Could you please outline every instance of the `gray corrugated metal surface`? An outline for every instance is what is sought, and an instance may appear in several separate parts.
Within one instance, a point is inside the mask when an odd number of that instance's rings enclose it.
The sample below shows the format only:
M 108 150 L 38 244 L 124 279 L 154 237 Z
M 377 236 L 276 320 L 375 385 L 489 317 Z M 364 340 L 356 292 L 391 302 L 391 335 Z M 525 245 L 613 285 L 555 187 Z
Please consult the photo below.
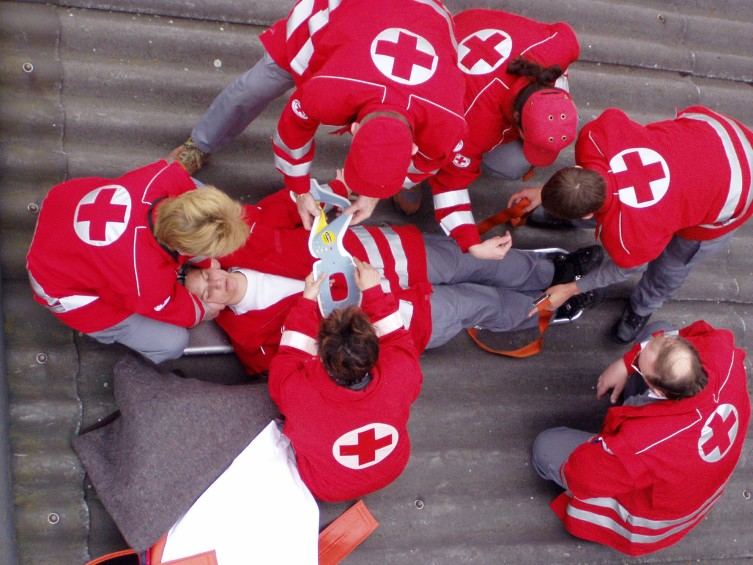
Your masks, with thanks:
M 165 154 L 184 138 L 216 93 L 260 56 L 259 27 L 283 16 L 292 2 L 256 1 L 125 0 L 121 2 L 82 1 L 46 3 L 0 2 L 0 108 L 2 196 L 0 200 L 1 251 L 18 549 L 22 563 L 81 563 L 92 552 L 118 547 L 121 540 L 85 486 L 81 469 L 68 444 L 73 433 L 113 409 L 108 378 L 123 349 L 102 347 L 65 329 L 30 300 L 23 265 L 35 218 L 29 207 L 52 185 L 69 176 L 115 175 Z M 575 325 L 553 329 L 541 356 L 522 362 L 496 358 L 475 351 L 464 336 L 423 358 L 426 380 L 412 417 L 413 456 L 407 472 L 392 486 L 366 500 L 383 526 L 348 561 L 354 563 L 524 563 L 606 562 L 618 559 L 614 552 L 569 538 L 546 506 L 555 491 L 535 478 L 527 463 L 529 444 L 541 428 L 561 423 L 597 428 L 604 406 L 592 400 L 594 380 L 602 368 L 622 350 L 603 337 L 620 309 L 627 284 L 612 291 L 613 299 Z M 753 125 L 753 4 L 744 0 L 605 1 L 489 0 L 472 4 L 506 7 L 539 19 L 570 21 L 582 39 L 583 59 L 571 72 L 571 84 L 585 120 L 611 104 L 622 107 L 642 121 L 669 117 L 676 108 L 703 102 Z M 745 347 L 753 345 L 746 323 L 753 309 L 751 225 L 740 230 L 730 249 L 697 271 L 662 315 L 680 325 L 698 317 L 732 328 Z M 737 560 L 753 557 L 753 503 L 742 494 L 753 489 L 753 449 L 749 440 L 740 466 L 715 512 L 681 544 L 645 561 Z M 239 141 L 217 155 L 199 178 L 253 200 L 279 186 L 268 143 L 282 102 L 275 103 Z M 228 382 L 242 379 L 238 364 L 227 356 L 176 362 L 189 374 Z M 514 237 L 524 247 L 559 245 L 572 248 L 592 242 L 589 232 L 553 233 L 523 227 Z M 517 185 L 483 180 L 472 194 L 480 216 L 496 210 Z M 342 160 L 344 139 L 322 136 L 315 171 L 326 177 Z M 426 202 L 417 221 L 426 229 L 436 230 Z M 385 203 L 378 212 L 378 218 L 402 221 Z M 322 505 L 323 520 L 331 519 L 343 505 Z M 468 2 L 447 2 L 453 10 L 472 5 Z M 33 63 L 33 73 L 22 72 L 23 62 Z M 426 502 L 422 511 L 415 507 L 417 497 Z

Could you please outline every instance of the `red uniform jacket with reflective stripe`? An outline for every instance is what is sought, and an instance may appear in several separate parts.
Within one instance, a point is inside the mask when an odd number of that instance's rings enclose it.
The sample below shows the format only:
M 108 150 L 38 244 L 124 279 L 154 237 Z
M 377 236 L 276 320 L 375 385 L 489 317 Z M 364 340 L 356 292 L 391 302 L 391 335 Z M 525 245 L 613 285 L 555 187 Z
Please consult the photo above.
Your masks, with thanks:
M 552 507 L 564 522 L 568 531 L 579 537 L 608 545 L 628 555 L 639 555 L 655 551 L 676 543 L 701 521 L 719 497 L 740 457 L 750 417 L 750 407 L 744 363 L 745 351 L 735 347 L 732 332 L 714 328 L 703 321 L 698 321 L 680 331 L 680 335 L 691 342 L 698 352 L 709 377 L 707 386 L 696 396 L 678 401 L 660 400 L 647 405 L 614 407 L 609 409 L 600 434 L 574 451 L 564 465 L 562 471 L 569 490 L 554 501 Z M 632 352 L 633 357 L 639 352 L 637 347 Z
M 519 139 L 519 133 L 513 118 L 514 101 L 521 90 L 530 84 L 530 78 L 508 74 L 507 69 L 510 62 L 520 56 L 545 67 L 557 65 L 564 71 L 579 57 L 579 44 L 573 29 L 566 23 L 544 23 L 499 10 L 466 10 L 454 16 L 456 34 L 460 47 L 460 68 L 465 74 L 465 113 L 468 129 L 461 146 L 455 149 L 451 160 L 429 181 L 435 198 L 435 216 L 440 225 L 448 224 L 445 228 L 464 250 L 481 241 L 472 218 L 459 225 L 451 218 L 442 222 L 447 216 L 456 212 L 470 212 L 471 208 L 466 189 L 480 174 L 483 155 L 497 146 Z M 456 200 L 451 195 L 469 202 L 453 204 Z
M 371 373 L 371 381 L 363 390 L 352 390 L 338 385 L 327 375 L 316 352 L 316 339 L 321 319 L 318 306 L 314 301 L 300 298 L 288 315 L 279 352 L 272 362 L 269 374 L 270 395 L 285 416 L 284 434 L 290 439 L 295 452 L 299 471 L 304 482 L 318 499 L 333 502 L 355 499 L 384 487 L 398 477 L 407 464 L 410 453 L 410 442 L 407 427 L 411 406 L 421 390 L 422 375 L 418 359 L 419 355 L 409 334 L 395 318 L 397 314 L 397 300 L 377 287 L 364 291 L 362 308 L 378 329 L 379 341 L 379 357 Z
M 158 244 L 151 231 L 148 218 L 149 209 L 161 198 L 178 195 L 195 188 L 194 182 L 180 165 L 159 161 L 114 179 L 92 177 L 71 180 L 53 187 L 44 200 L 33 240 L 27 256 L 27 265 L 36 301 L 49 308 L 62 322 L 85 334 L 106 329 L 136 313 L 158 320 L 186 327 L 196 325 L 205 314 L 202 303 L 177 282 L 177 272 L 185 258 L 172 254 Z
M 406 319 L 410 319 L 409 329 L 418 350 L 423 351 L 431 335 L 431 309 L 430 302 L 431 286 L 428 280 L 425 248 L 422 236 L 414 226 L 358 226 L 348 229 L 343 246 L 356 258 L 368 262 L 383 273 L 382 288 L 396 296 Z M 267 273 L 303 280 L 311 272 L 314 261 L 308 250 L 309 232 L 300 227 L 300 217 L 288 191 L 284 190 L 267 197 L 256 206 L 247 206 L 246 214 L 251 226 L 251 234 L 245 245 L 234 253 L 220 259 L 223 268 L 243 267 Z M 222 310 L 216 321 L 227 333 L 239 358 L 249 373 L 265 372 L 279 345 L 282 324 L 296 297 L 288 297 L 262 311 L 252 311 L 237 316 L 229 310 Z
M 694 106 L 679 112 L 676 118 L 643 126 L 631 120 L 619 109 L 608 109 L 581 130 L 576 147 L 576 160 L 579 165 L 599 173 L 605 178 L 607 186 L 605 204 L 595 215 L 598 223 L 597 234 L 614 262 L 622 268 L 636 267 L 656 258 L 675 235 L 689 239 L 704 240 L 716 238 L 740 226 L 753 214 L 752 197 L 753 133 L 738 121 L 701 106 Z
M 436 171 L 447 159 L 465 131 L 463 112 L 463 77 L 458 68 L 451 17 L 441 3 L 434 0 L 381 0 L 376 10 L 372 0 L 351 0 L 345 1 L 314 0 L 298 2 L 285 20 L 279 21 L 260 36 L 266 50 L 278 65 L 290 72 L 297 86 L 281 116 L 274 139 L 275 162 L 285 177 L 286 186 L 299 193 L 309 191 L 309 168 L 314 156 L 314 134 L 320 124 L 342 126 L 352 123 L 377 106 L 386 105 L 405 116 L 410 123 L 418 150 L 408 171 L 407 176 Z

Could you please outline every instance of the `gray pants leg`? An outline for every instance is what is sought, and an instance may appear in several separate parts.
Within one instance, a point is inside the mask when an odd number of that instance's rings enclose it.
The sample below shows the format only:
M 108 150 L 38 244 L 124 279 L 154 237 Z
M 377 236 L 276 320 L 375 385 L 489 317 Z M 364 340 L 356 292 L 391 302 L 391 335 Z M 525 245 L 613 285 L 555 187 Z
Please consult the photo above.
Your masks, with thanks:
M 648 267 L 630 297 L 631 306 L 636 313 L 643 316 L 651 314 L 662 306 L 686 280 L 694 265 L 724 248 L 734 233 L 730 233 L 716 239 L 705 241 L 689 240 L 674 236 L 660 256 L 649 263 Z
M 153 362 L 158 363 L 163 361 L 180 357 L 188 344 L 189 338 L 188 329 L 159 321 L 137 314 L 133 314 L 121 322 L 107 329 L 86 334 L 104 344 L 120 343 L 140 353 Z
M 502 261 L 478 259 L 467 253 L 463 253 L 451 238 L 436 234 L 425 234 L 424 239 L 427 255 L 427 266 L 429 281 L 433 284 L 453 284 L 469 282 L 500 288 L 523 291 L 539 291 L 550 286 L 554 273 L 553 263 L 535 253 L 512 249 Z
M 531 168 L 531 164 L 527 161 L 523 153 L 522 143 L 519 139 L 498 146 L 485 154 L 482 161 L 483 170 L 489 175 L 507 180 L 515 180 L 519 179 Z
M 432 333 L 426 349 L 441 347 L 465 328 L 478 327 L 499 332 L 535 327 L 538 322 L 538 317 L 527 318 L 528 313 L 532 308 L 533 300 L 538 292 L 526 294 L 518 291 L 473 283 L 459 283 L 453 284 L 435 285 L 430 300 L 431 305 Z
M 561 467 L 576 448 L 590 439 L 595 434 L 566 427 L 548 428 L 540 433 L 533 442 L 531 461 L 532 466 L 540 477 L 554 482 L 564 489 L 568 489 L 561 473 Z
M 252 68 L 229 84 L 215 99 L 194 128 L 191 135 L 197 146 L 204 152 L 211 153 L 225 145 L 240 134 L 267 106 L 271 101 L 281 96 L 295 84 L 290 74 L 277 65 L 266 52 L 263 57 Z

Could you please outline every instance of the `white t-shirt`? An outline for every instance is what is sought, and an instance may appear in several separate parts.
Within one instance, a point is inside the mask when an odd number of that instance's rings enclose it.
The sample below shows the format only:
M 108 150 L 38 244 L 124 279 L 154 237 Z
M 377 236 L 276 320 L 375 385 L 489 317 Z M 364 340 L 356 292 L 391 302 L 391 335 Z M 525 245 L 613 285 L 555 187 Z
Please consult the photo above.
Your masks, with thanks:
M 276 275 L 258 272 L 250 269 L 234 268 L 230 272 L 239 272 L 245 276 L 247 281 L 246 293 L 239 303 L 229 307 L 237 316 L 252 310 L 263 310 L 292 295 L 302 292 L 305 286 L 304 281 Z

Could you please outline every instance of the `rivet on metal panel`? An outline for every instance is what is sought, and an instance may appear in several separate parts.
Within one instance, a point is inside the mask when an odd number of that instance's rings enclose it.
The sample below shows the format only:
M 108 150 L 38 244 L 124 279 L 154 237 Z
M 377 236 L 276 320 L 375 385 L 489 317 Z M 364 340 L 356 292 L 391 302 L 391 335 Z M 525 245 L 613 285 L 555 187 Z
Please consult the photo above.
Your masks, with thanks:
M 32 63 L 30 62 L 24 62 L 22 66 L 22 70 L 26 73 L 30 73 L 34 71 L 34 67 Z
M 219 69 L 220 68 L 222 67 L 222 63 L 221 59 L 215 59 L 213 62 L 214 67 Z
M 662 14 L 658 14 L 657 16 L 657 20 L 661 23 L 663 24 L 666 23 L 666 17 Z
M 47 519 L 49 524 L 54 525 L 59 523 L 60 522 L 60 518 L 59 514 L 55 512 L 51 512 L 50 514 L 49 512 Z
M 34 202 L 32 202 L 27 205 L 27 209 L 30 213 L 34 214 L 38 213 L 40 208 L 38 203 Z
M 748 489 L 744 489 L 743 492 L 743 496 L 745 500 L 750 500 L 751 498 L 751 491 Z
M 41 352 L 36 354 L 36 362 L 41 365 L 43 365 L 47 363 L 48 359 L 48 355 L 43 352 Z
M 424 500 L 420 498 L 416 498 L 414 502 L 415 507 L 419 510 L 423 510 L 425 506 L 425 504 Z

